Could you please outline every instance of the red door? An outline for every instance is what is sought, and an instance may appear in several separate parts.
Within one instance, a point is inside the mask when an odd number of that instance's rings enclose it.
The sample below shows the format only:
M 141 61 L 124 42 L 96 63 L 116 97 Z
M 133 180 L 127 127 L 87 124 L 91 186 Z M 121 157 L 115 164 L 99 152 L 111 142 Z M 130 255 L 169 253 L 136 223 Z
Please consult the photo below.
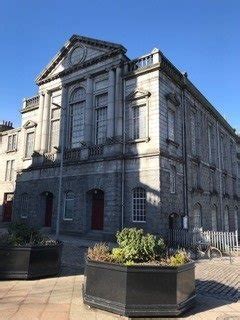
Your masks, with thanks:
M 3 221 L 8 222 L 10 222 L 11 221 L 12 213 L 13 198 L 13 194 L 11 193 L 6 193 L 5 195 L 4 193 L 4 198 L 3 215 Z
M 94 190 L 93 194 L 92 195 L 92 229 L 95 230 L 103 230 L 104 218 L 104 195 L 103 191 L 99 190 Z
M 46 201 L 45 218 L 45 226 L 47 227 L 51 227 L 52 218 L 53 202 L 53 195 L 50 193 L 49 192 L 46 196 Z

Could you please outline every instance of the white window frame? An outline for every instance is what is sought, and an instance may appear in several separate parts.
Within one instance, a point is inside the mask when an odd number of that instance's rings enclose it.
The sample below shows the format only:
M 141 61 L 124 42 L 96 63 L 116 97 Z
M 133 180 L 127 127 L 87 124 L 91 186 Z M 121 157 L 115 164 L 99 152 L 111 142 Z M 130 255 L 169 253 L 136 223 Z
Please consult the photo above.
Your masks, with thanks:
M 135 223 L 146 223 L 146 191 L 144 188 L 140 187 L 137 187 L 132 190 L 132 222 Z M 142 217 L 142 220 L 137 219 L 134 217 Z M 143 191 L 144 196 L 140 196 Z M 136 205 L 139 208 L 135 208 Z M 138 212 L 134 212 L 137 211 L 138 209 Z M 137 201 L 137 203 L 134 202 Z M 136 195 L 137 192 L 137 197 Z
M 13 181 L 14 179 L 14 172 L 15 160 L 13 159 L 11 160 L 7 160 L 6 162 L 5 177 L 5 181 Z
M 147 104 L 145 103 L 141 103 L 137 104 L 132 104 L 131 109 L 131 122 L 132 130 L 131 139 L 134 141 L 142 140 L 146 140 L 147 134 Z M 141 109 L 139 108 L 142 108 L 144 116 L 144 131 L 141 136 L 140 128 L 139 123 L 140 125 L 140 120 L 141 122 L 140 115 L 138 118 L 134 117 L 134 113 L 137 108 L 141 113 Z M 139 121 L 138 125 L 136 125 L 136 119 L 139 119 Z M 138 135 L 135 135 L 136 131 L 136 127 L 138 130 Z
M 33 153 L 34 151 L 35 137 L 35 131 L 27 131 L 26 134 L 25 144 L 24 157 L 26 159 L 31 159 L 31 157 Z M 29 156 L 27 153 L 28 145 L 28 139 L 29 135 L 31 135 L 32 133 L 33 137 L 32 150 L 33 148 L 32 152 L 31 156 L 30 154 Z
M 7 152 L 14 151 L 18 150 L 17 149 L 17 141 L 18 143 L 17 138 L 18 138 L 17 133 L 13 133 L 13 134 L 8 135 L 7 146 Z M 14 142 L 14 137 L 15 139 L 15 145 Z
M 73 221 L 74 219 L 73 217 L 71 218 L 66 217 L 66 213 L 67 203 L 68 202 L 72 201 L 73 203 L 73 208 L 75 204 L 75 196 L 74 192 L 70 191 L 67 191 L 64 196 L 64 207 L 63 220 L 66 221 Z M 71 194 L 72 198 L 67 198 L 68 194 Z

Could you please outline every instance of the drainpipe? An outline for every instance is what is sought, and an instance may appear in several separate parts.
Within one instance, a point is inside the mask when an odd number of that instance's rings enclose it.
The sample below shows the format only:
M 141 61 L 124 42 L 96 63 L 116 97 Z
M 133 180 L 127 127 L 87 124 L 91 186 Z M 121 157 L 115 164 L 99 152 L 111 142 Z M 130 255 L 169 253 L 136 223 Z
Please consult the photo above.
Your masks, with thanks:
M 219 125 L 218 120 L 216 124 L 217 126 L 217 137 L 218 137 L 217 141 L 218 145 L 218 158 L 219 174 L 219 178 L 220 196 L 220 208 L 221 226 L 223 230 L 224 224 L 223 207 L 223 202 L 222 195 L 223 197 L 222 182 L 222 169 L 221 156 L 222 158 L 220 147 L 220 140 Z
M 186 118 L 187 110 L 185 92 L 187 74 L 185 73 L 184 72 L 183 79 L 184 83 L 182 91 L 182 95 L 183 117 L 183 132 L 182 136 L 183 152 L 183 158 L 184 162 L 183 169 L 183 185 L 184 183 L 183 190 L 183 196 L 184 208 L 183 227 L 184 229 L 188 229 L 189 222 L 189 218 L 188 197 L 188 168 L 187 147 L 187 142 L 186 123 L 187 119 Z
M 122 158 L 121 185 L 121 231 L 124 227 L 124 217 L 125 203 L 124 199 L 125 189 L 125 160 L 126 142 L 126 133 L 125 114 L 125 79 L 123 79 L 122 81 L 123 83 L 123 87 L 122 85 L 123 91 L 123 105 L 122 103 L 123 108 L 122 112 L 123 118 L 123 124 L 122 129 L 123 127 L 122 137 L 123 141 L 122 142 Z

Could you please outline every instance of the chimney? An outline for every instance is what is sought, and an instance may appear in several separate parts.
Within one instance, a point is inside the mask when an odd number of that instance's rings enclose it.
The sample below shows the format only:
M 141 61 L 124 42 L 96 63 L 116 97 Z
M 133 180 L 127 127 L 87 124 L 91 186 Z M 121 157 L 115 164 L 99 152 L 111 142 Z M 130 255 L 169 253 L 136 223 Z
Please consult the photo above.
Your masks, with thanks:
M 9 121 L 2 121 L 2 123 L 0 125 L 0 132 L 2 132 L 13 129 L 13 123 Z

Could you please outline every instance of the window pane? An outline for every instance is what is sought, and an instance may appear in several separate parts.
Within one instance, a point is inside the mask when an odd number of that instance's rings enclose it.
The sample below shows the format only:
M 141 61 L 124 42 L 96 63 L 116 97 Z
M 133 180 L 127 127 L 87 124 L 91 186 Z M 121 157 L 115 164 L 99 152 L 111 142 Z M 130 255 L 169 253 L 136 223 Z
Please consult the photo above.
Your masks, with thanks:
M 135 106 L 132 108 L 133 118 L 133 139 L 145 138 L 146 136 L 146 106 L 144 105 L 140 106 Z
M 135 188 L 133 191 L 133 205 L 132 210 L 133 208 L 132 216 L 133 222 L 145 222 L 146 220 L 146 194 L 144 189 L 142 188 Z
M 82 102 L 71 104 L 71 147 L 73 148 L 77 148 L 81 146 L 81 141 L 85 140 L 84 139 L 84 115 L 85 105 L 85 101 Z
M 172 140 L 173 142 L 175 139 L 175 112 L 171 110 L 168 110 L 168 138 Z
M 60 130 L 59 126 L 60 122 L 59 120 L 54 120 L 56 121 L 51 121 L 50 136 L 50 149 L 52 152 L 53 148 L 54 147 L 58 147 L 59 145 L 59 128 Z
M 191 128 L 191 140 L 192 152 L 195 156 L 196 152 L 196 124 L 195 115 L 192 111 L 191 116 L 190 122 Z
M 105 142 L 107 133 L 107 107 L 103 107 L 105 108 L 100 108 L 96 109 L 96 144 L 101 144 Z
M 32 156 L 34 149 L 34 133 L 29 133 L 27 134 L 26 143 L 26 148 L 25 157 L 27 157 L 28 158 Z

